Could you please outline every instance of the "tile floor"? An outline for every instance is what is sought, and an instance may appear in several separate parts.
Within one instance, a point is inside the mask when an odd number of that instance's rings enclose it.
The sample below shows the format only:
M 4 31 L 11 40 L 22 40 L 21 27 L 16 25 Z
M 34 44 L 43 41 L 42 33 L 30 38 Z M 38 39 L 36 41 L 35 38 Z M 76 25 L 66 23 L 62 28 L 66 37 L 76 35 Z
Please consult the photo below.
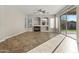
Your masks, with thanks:
M 13 53 L 11 52 L 15 53 L 18 52 L 18 53 L 22 52 L 26 52 L 38 46 L 43 43 L 56 36 L 57 35 L 59 35 L 57 33 L 53 33 L 43 32 L 26 32 L 24 33 L 19 35 L 8 39 L 5 41 L 0 43 L 0 52 L 6 52 Z
M 40 45 L 41 45 L 31 50 L 28 53 L 78 53 L 77 43 L 76 40 L 72 39 L 73 38 L 65 37 L 65 36 L 60 34 L 59 35 L 47 41 L 48 41 Z M 62 43 L 60 44 L 60 42 Z M 62 41 L 62 42 L 61 41 Z M 60 45 L 59 44 L 60 44 Z M 58 45 L 59 45 L 59 46 Z M 58 46 L 58 47 L 57 46 Z M 56 48 L 57 47 L 57 48 Z M 56 49 L 55 48 L 56 48 Z
M 29 53 L 52 53 L 54 49 L 55 49 L 58 44 L 59 46 L 59 43 L 63 40 L 65 36 L 60 34 L 56 36 L 57 37 L 52 38 L 46 42 L 33 49 L 28 52 Z
M 73 38 L 66 37 L 64 40 L 55 52 L 56 53 L 78 53 L 77 43 L 76 40 L 72 39 Z
M 71 38 L 63 36 L 65 35 L 55 33 L 41 32 L 26 32 L 24 33 L 23 33 L 17 36 L 7 39 L 7 40 L 0 43 L 0 52 L 9 53 L 24 53 L 22 52 L 27 53 L 78 53 L 77 47 L 77 43 L 76 40 L 75 40 Z

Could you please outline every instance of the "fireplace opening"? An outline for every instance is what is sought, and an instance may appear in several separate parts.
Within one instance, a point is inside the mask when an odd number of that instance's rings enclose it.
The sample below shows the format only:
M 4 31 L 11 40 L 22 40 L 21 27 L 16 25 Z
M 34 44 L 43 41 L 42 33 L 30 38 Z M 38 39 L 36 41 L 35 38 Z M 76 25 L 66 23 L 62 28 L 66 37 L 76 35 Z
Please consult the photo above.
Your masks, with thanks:
M 40 32 L 40 26 L 34 26 L 34 32 Z

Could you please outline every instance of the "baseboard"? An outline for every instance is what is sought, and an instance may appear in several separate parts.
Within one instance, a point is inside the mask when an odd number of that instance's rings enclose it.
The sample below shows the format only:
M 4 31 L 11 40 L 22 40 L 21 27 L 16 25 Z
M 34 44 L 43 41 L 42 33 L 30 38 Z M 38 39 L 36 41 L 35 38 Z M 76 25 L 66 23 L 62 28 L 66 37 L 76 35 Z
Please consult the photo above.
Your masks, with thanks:
M 11 35 L 2 39 L 1 41 L 0 39 L 0 42 L 2 42 L 8 39 L 9 38 L 14 37 L 12 36 L 16 36 L 25 32 L 26 32 L 28 31 L 23 31 L 21 32 L 20 32 L 16 34 Z

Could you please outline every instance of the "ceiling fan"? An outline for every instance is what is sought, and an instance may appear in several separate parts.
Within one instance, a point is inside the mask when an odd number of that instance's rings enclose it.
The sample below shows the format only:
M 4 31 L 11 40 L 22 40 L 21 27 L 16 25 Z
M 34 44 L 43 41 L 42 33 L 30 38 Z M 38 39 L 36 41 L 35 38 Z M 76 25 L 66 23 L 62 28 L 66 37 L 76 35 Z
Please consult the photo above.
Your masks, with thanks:
M 43 14 L 47 14 L 48 13 L 47 10 L 39 9 L 33 13 Z
M 46 13 L 46 10 L 39 9 L 38 12 Z

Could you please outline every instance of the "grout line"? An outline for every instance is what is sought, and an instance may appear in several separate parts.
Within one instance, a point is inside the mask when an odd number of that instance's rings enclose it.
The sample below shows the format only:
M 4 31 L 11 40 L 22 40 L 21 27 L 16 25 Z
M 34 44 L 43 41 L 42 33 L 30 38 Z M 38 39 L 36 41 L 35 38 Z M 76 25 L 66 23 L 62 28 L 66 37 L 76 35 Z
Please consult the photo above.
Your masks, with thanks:
M 64 37 L 63 39 L 56 47 L 52 52 L 53 53 L 54 53 L 64 40 L 66 38 Z

